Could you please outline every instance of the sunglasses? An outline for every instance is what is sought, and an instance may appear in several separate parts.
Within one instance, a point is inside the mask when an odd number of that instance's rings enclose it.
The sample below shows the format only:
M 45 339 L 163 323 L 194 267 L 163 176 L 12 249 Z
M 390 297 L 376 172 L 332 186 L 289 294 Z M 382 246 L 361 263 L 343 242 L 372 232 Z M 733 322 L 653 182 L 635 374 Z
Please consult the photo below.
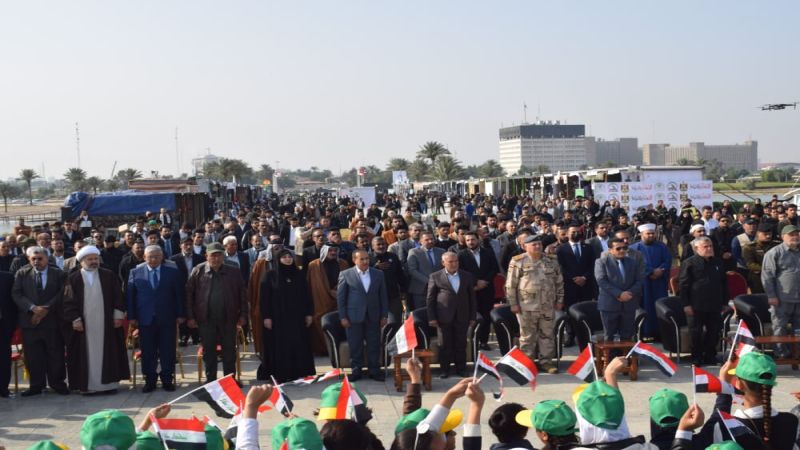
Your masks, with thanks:
M 626 246 L 622 246 L 618 247 L 615 247 L 614 250 L 617 251 L 627 251 L 628 249 L 628 247 Z

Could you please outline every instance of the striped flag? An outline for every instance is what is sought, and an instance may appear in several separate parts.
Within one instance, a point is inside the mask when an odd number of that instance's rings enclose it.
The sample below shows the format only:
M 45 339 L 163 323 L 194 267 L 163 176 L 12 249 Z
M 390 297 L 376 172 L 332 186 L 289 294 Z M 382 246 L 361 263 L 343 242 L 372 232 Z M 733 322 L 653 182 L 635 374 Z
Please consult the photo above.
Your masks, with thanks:
M 507 375 L 519 385 L 530 384 L 531 388 L 535 390 L 536 384 L 536 379 L 538 375 L 538 371 L 534 362 L 519 349 L 515 346 L 504 356 L 500 359 L 496 365 L 497 370 Z
M 735 353 L 739 358 L 745 354 L 755 350 L 756 341 L 752 333 L 744 320 L 740 320 L 734 340 L 733 348 L 735 349 Z
M 566 371 L 583 381 L 587 381 L 587 378 L 595 371 L 595 362 L 592 354 L 591 345 L 588 344 L 573 363 Z
M 278 385 L 274 385 L 269 400 L 274 406 L 277 411 L 283 415 L 288 417 L 293 407 L 293 402 L 289 399 Z
M 372 414 L 367 408 L 356 391 L 351 385 L 346 376 L 343 380 L 336 407 L 336 419 L 350 419 L 362 424 L 364 424 L 372 418 Z
M 208 383 L 191 392 L 194 397 L 207 403 L 215 412 L 220 417 L 231 418 L 239 412 L 239 406 L 245 403 L 245 397 L 242 391 L 231 374 Z M 270 406 L 261 406 L 259 412 L 269 410 Z
M 504 395 L 503 381 L 501 376 L 497 369 L 490 359 L 480 352 L 478 354 L 478 358 L 475 364 L 475 376 L 479 372 L 492 376 L 499 382 L 500 388 L 500 392 L 493 392 L 494 399 L 499 401 Z
M 309 385 L 328 380 L 332 379 L 337 378 L 341 375 L 341 370 L 338 368 L 320 375 L 309 376 L 301 378 L 288 382 L 281 384 L 281 386 L 290 385 Z
M 159 419 L 154 416 L 151 416 L 152 425 L 167 448 L 172 449 L 183 450 L 206 449 L 207 442 L 205 429 L 206 424 L 197 418 L 185 419 L 167 418 Z
M 695 390 L 695 392 L 702 393 L 721 393 L 733 395 L 735 393 L 733 386 L 726 382 L 721 381 L 715 376 L 709 372 L 699 367 L 693 366 L 693 375 Z
M 414 323 L 413 312 L 403 323 L 402 327 L 395 333 L 393 341 L 388 344 L 388 351 L 390 355 L 403 354 L 417 347 L 418 343 Z
M 638 340 L 631 350 L 628 355 L 629 357 L 632 353 L 636 353 L 639 356 L 651 360 L 656 363 L 656 366 L 666 375 L 671 377 L 676 373 L 677 367 L 671 359 L 655 348 Z
M 733 416 L 721 410 L 717 410 L 723 425 L 734 442 L 738 436 L 739 437 L 749 434 L 754 434 L 752 430 L 743 423 Z

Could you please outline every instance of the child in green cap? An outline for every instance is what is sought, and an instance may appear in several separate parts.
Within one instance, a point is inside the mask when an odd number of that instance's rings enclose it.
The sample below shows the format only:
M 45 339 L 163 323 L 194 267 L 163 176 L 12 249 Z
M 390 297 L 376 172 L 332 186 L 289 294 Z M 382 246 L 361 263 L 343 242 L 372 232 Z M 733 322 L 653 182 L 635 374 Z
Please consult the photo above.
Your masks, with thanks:
M 686 395 L 671 389 L 664 388 L 655 392 L 649 399 L 650 421 L 651 437 L 650 444 L 656 447 L 660 450 L 670 450 L 674 441 L 679 421 L 689 407 Z
M 523 410 L 518 412 L 515 418 L 517 423 L 529 428 L 534 428 L 537 436 L 544 445 L 541 450 L 561 450 L 573 448 L 579 445 L 579 440 L 575 434 L 577 418 L 572 409 L 564 402 L 560 400 L 547 400 L 537 404 L 533 410 Z M 533 448 L 520 446 L 522 448 Z
M 719 376 L 720 380 L 731 384 L 743 393 L 743 407 L 733 412 L 733 416 L 753 432 L 735 437 L 736 441 L 744 448 L 748 449 L 768 448 L 772 450 L 794 449 L 798 440 L 798 418 L 792 414 L 779 412 L 772 408 L 771 401 L 772 388 L 777 385 L 777 371 L 775 363 L 771 357 L 757 351 L 752 351 L 741 356 L 734 368 L 734 362 L 728 361 L 721 366 Z M 700 420 L 682 420 L 675 438 L 694 444 L 692 447 L 686 446 L 677 448 L 703 448 L 713 443 L 719 443 L 730 436 L 718 414 L 714 413 L 696 436 L 692 436 L 692 430 L 702 425 L 702 411 L 699 411 Z M 720 393 L 716 397 L 715 409 L 730 414 L 732 403 L 732 395 Z

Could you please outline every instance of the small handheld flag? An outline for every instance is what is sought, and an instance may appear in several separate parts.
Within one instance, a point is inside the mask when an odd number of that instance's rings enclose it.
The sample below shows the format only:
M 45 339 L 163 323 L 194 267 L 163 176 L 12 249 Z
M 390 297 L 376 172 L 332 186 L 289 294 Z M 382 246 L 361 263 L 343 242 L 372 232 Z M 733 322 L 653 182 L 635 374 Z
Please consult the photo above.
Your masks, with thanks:
M 394 338 L 388 345 L 388 351 L 390 355 L 402 354 L 407 352 L 416 348 L 418 344 L 414 322 L 413 314 L 411 314 L 403 323 L 400 329 L 395 333 Z
M 571 364 L 567 370 L 567 372 L 575 376 L 583 381 L 586 381 L 590 374 L 594 372 L 596 377 L 596 371 L 595 362 L 592 353 L 591 344 L 588 344 L 580 354 L 576 360 Z
M 515 346 L 504 356 L 500 359 L 496 365 L 497 370 L 507 375 L 519 385 L 530 384 L 531 388 L 535 390 L 536 384 L 536 379 L 538 375 L 538 371 L 534 362 L 523 352 Z
M 627 355 L 629 358 L 631 354 L 635 353 L 639 356 L 650 360 L 656 363 L 656 367 L 666 375 L 672 377 L 678 369 L 676 365 L 671 359 L 655 348 L 647 344 L 638 341 Z

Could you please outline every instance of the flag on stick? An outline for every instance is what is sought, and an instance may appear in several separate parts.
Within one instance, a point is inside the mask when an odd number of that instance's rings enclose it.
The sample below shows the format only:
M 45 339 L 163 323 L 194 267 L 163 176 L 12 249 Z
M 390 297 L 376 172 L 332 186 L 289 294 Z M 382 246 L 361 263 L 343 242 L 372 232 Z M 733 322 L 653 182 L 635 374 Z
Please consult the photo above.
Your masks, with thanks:
M 182 450 L 206 449 L 207 442 L 205 429 L 206 425 L 202 421 L 195 417 L 188 419 L 167 418 L 159 419 L 154 416 L 151 416 L 152 425 L 164 444 L 166 448 Z
M 413 314 L 411 314 L 403 323 L 402 327 L 395 333 L 394 338 L 388 345 L 388 353 L 392 356 L 405 353 L 416 348 L 418 344 L 414 323 Z
M 699 367 L 693 366 L 693 375 L 695 390 L 695 392 L 702 393 L 721 393 L 733 395 L 735 393 L 733 386 L 726 382 L 724 382 L 709 372 Z
M 724 427 L 726 429 L 732 440 L 737 440 L 735 438 L 754 433 L 743 423 L 733 416 L 725 412 L 718 409 L 717 411 Z
M 499 382 L 500 388 L 500 392 L 493 392 L 494 399 L 499 401 L 504 395 L 503 381 L 501 376 L 497 369 L 490 359 L 480 352 L 478 354 L 478 358 L 475 364 L 475 373 L 473 378 L 476 377 L 478 372 L 492 376 Z
M 292 381 L 281 384 L 281 386 L 290 385 L 309 385 L 325 381 L 332 379 L 337 378 L 341 375 L 341 370 L 337 368 L 331 371 L 322 374 L 300 378 Z
M 287 416 L 290 414 L 293 407 L 293 402 L 283 392 L 279 385 L 275 381 L 274 377 L 271 377 L 273 382 L 273 388 L 269 400 L 278 411 L 280 413 L 285 416 Z
M 229 375 L 205 384 L 191 392 L 194 397 L 207 403 L 215 412 L 219 417 L 232 418 L 238 411 L 238 405 L 244 403 L 245 397 L 232 375 Z
M 352 386 L 346 376 L 343 380 L 336 406 L 336 419 L 350 419 L 362 424 L 366 423 L 372 416 L 370 412 L 356 391 Z
M 596 374 L 595 363 L 591 349 L 591 344 L 588 344 L 580 354 L 573 364 L 571 364 L 567 370 L 567 372 L 575 376 L 585 382 L 591 373 L 595 372 Z
M 515 346 L 504 356 L 500 359 L 496 365 L 497 370 L 507 375 L 519 385 L 530 384 L 531 388 L 535 390 L 536 384 L 536 379 L 538 375 L 538 371 L 534 362 L 519 349 Z
M 626 357 L 628 357 L 633 353 L 650 360 L 656 363 L 656 366 L 666 375 L 671 377 L 677 372 L 677 365 L 667 356 L 653 347 L 640 341 L 638 341 L 633 347 Z
M 745 354 L 755 350 L 756 342 L 752 333 L 744 320 L 740 320 L 736 332 L 728 359 L 730 360 L 734 351 L 738 358 L 739 358 Z

